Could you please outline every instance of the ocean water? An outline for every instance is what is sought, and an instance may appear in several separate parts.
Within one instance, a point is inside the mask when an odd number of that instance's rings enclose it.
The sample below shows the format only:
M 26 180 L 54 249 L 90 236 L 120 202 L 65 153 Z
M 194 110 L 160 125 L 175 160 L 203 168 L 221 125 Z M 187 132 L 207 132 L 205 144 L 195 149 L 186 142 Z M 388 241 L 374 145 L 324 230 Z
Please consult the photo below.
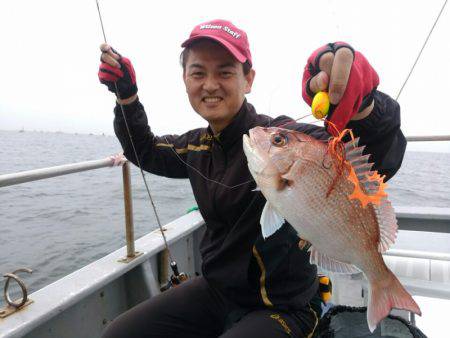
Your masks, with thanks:
M 124 212 L 121 170 L 117 167 L 101 169 L 7 187 L 0 189 L 0 275 L 24 267 L 34 269 L 33 274 L 23 276 L 30 291 L 34 291 L 125 245 L 124 230 Z M 34 132 L 0 131 L 0 175 L 34 169 L 103 158 L 121 151 L 120 144 L 114 136 Z M 396 176 L 390 181 L 388 190 L 391 201 L 397 206 L 411 206 L 450 207 L 450 153 L 407 152 L 402 167 Z M 188 180 L 169 179 L 148 174 L 147 177 L 162 223 L 166 223 L 185 214 L 186 210 L 196 205 Z M 132 177 L 135 236 L 139 238 L 157 226 L 139 171 L 133 166 Z M 439 235 L 424 233 L 403 232 L 398 239 L 397 246 L 404 248 L 450 252 L 450 237 L 444 234 Z

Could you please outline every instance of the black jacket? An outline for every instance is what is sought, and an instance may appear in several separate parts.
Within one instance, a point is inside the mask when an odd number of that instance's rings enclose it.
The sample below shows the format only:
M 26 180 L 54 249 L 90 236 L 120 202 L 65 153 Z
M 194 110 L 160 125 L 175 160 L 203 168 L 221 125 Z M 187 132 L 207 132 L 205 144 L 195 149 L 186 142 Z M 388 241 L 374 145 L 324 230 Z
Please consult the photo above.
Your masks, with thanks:
M 266 241 L 262 239 L 259 221 L 266 200 L 260 192 L 253 191 L 255 184 L 249 172 L 242 145 L 242 135 L 255 126 L 278 125 L 292 120 L 284 115 L 275 119 L 262 115 L 258 115 L 252 105 L 244 101 L 239 112 L 231 123 L 215 138 L 208 127 L 189 131 L 182 135 L 155 136 L 150 130 L 144 108 L 141 103 L 137 102 L 124 107 L 127 119 L 143 169 L 155 174 L 173 178 L 189 178 L 198 206 L 207 226 L 200 248 L 203 260 L 202 272 L 206 279 L 239 305 L 249 307 L 274 306 L 280 308 L 293 308 L 306 304 L 317 291 L 317 268 L 309 263 L 309 254 L 299 249 L 297 232 L 287 223 Z M 375 168 L 390 178 L 400 167 L 407 142 L 400 130 L 400 110 L 398 104 L 388 96 L 376 91 L 374 111 L 366 119 L 348 124 L 366 146 L 366 152 L 371 153 Z M 123 147 L 125 156 L 132 162 L 136 163 L 119 105 L 115 109 L 115 132 Z M 330 137 L 323 128 L 308 124 L 294 123 L 289 127 L 322 139 Z M 210 181 L 201 176 L 198 171 L 209 179 L 220 182 L 228 187 Z

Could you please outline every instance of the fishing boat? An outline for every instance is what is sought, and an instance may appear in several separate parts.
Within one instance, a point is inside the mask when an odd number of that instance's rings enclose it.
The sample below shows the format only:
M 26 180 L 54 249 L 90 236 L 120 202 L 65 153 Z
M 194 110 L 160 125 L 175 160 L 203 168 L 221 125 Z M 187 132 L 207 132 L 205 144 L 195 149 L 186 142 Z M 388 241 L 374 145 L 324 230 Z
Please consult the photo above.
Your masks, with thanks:
M 171 268 L 166 243 L 176 260 L 178 270 L 191 277 L 201 273 L 201 259 L 199 244 L 205 230 L 205 224 L 199 212 L 195 210 L 135 240 L 133 224 L 133 204 L 130 179 L 130 165 L 126 161 L 122 165 L 125 215 L 124 226 L 126 245 L 66 276 L 30 294 L 27 288 L 27 274 L 32 272 L 32 267 L 19 266 L 13 271 L 0 271 L 3 276 L 3 294 L 5 306 L 0 308 L 0 338 L 97 338 L 114 318 L 141 302 L 159 294 L 168 281 Z M 446 300 L 450 300 L 450 253 L 399 249 L 394 247 L 383 255 L 385 262 L 412 295 Z M 450 207 L 424 207 L 411 205 L 395 206 L 399 229 L 419 232 L 450 233 Z M 0 188 L 40 180 L 113 166 L 116 162 L 109 157 L 102 159 L 10 174 L 0 175 Z M 362 273 L 350 275 L 330 275 L 333 285 L 333 291 L 329 304 L 361 307 L 367 304 L 367 283 Z M 411 75 L 438 20 L 447 2 L 445 1 L 413 65 L 396 98 L 397 100 Z M 409 137 L 407 141 L 450 141 L 450 136 L 434 136 L 430 137 Z M 416 319 L 413 313 L 393 309 L 394 314 L 414 325 Z M 18 299 L 11 299 L 10 288 L 14 284 L 20 288 L 21 294 Z M 442 332 L 446 332 L 445 323 L 442 323 Z M 106 43 L 106 37 L 102 25 L 103 35 Z M 423 312 L 425 317 L 430 314 Z M 97 2 L 100 20 L 100 10 Z
M 99 337 L 104 329 L 114 318 L 135 305 L 160 293 L 169 276 L 169 261 L 160 229 L 155 230 L 138 239 L 134 240 L 132 198 L 129 163 L 125 161 L 122 166 L 125 218 L 126 245 L 119 249 L 35 292 L 27 294 L 27 267 L 17 267 L 16 271 L 1 271 L 4 276 L 3 284 L 6 307 L 0 308 L 0 337 L 52 338 Z M 450 253 L 395 249 L 395 247 L 383 255 L 387 264 L 413 296 L 422 296 L 450 300 Z M 172 254 L 176 259 L 179 270 L 193 277 L 200 272 L 201 258 L 199 251 L 199 243 L 206 226 L 199 212 L 193 211 L 167 224 L 162 227 Z M 421 231 L 440 233 L 450 233 L 450 208 L 424 207 L 408 205 L 395 207 L 400 230 Z M 113 166 L 115 160 L 108 158 L 4 175 L 0 175 L 0 187 L 13 185 Z M 367 302 L 367 284 L 362 274 L 350 275 L 331 275 L 334 290 L 330 302 L 335 305 L 364 306 Z M 436 137 L 408 137 L 409 141 L 450 141 L 450 136 Z M 22 296 L 12 301 L 8 288 L 15 282 L 21 287 Z M 415 315 L 404 311 L 392 311 L 414 325 Z

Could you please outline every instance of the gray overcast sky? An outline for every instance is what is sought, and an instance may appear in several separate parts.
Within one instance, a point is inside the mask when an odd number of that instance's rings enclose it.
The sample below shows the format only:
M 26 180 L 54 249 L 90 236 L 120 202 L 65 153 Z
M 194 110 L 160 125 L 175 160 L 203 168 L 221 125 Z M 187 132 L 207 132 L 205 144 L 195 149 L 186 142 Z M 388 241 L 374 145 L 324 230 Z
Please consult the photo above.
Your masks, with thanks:
M 188 35 L 195 24 L 214 18 L 229 19 L 248 32 L 257 76 L 252 92 L 248 97 L 260 113 L 273 115 L 286 114 L 297 118 L 310 110 L 301 98 L 301 74 L 308 55 L 315 49 L 325 43 L 338 40 L 347 41 L 364 54 L 379 73 L 381 80 L 379 89 L 395 96 L 406 76 L 442 4 L 443 0 L 425 1 L 276 1 L 131 1 L 100 1 L 108 42 L 133 61 L 137 74 L 140 98 L 147 110 L 152 128 L 157 133 L 180 133 L 206 124 L 191 109 L 184 90 L 178 58 L 181 49 L 180 44 Z M 2 53 L 0 59 L 3 66 L 0 84 L 0 129 L 19 129 L 112 134 L 112 112 L 114 98 L 98 81 L 99 45 L 103 40 L 95 0 L 69 1 L 33 0 L 13 1 L 1 0 L 0 23 Z M 450 134 L 450 118 L 448 104 L 450 68 L 446 60 L 450 54 L 450 23 L 448 7 L 444 12 L 415 71 L 401 97 L 403 129 L 406 135 Z

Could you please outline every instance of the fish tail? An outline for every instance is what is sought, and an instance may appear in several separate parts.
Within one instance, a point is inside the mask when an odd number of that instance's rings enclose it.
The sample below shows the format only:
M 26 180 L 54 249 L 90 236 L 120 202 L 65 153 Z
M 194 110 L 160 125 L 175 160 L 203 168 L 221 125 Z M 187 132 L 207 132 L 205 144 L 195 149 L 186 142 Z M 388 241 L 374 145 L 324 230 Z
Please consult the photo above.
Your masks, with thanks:
M 410 294 L 405 289 L 394 274 L 388 269 L 388 274 L 386 279 L 372 281 L 369 284 L 369 295 L 368 302 L 367 319 L 370 331 L 373 332 L 376 328 L 379 322 L 389 314 L 392 308 L 407 310 L 415 313 L 421 315 L 420 309 Z

